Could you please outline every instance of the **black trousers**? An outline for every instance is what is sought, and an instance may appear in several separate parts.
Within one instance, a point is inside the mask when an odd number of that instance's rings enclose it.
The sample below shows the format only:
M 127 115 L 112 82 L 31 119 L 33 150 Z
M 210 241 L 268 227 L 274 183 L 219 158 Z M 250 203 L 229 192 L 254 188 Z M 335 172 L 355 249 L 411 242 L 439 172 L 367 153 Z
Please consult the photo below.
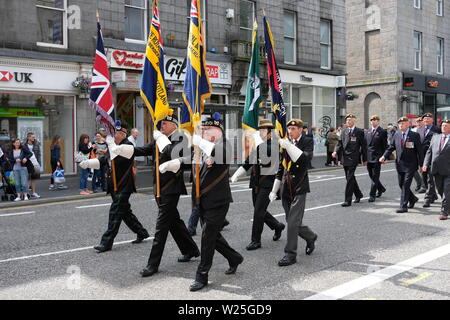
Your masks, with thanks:
M 410 171 L 408 172 L 398 172 L 398 178 L 399 186 L 401 189 L 401 191 L 400 208 L 407 209 L 408 203 L 409 202 L 413 201 L 416 197 L 415 196 L 410 189 L 414 175 L 415 171 Z
M 381 163 L 378 162 L 374 163 L 367 163 L 367 168 L 369 176 L 372 181 L 370 192 L 370 197 L 375 197 L 377 191 L 381 193 L 386 191 L 385 187 L 384 187 L 380 181 L 380 179 Z
M 100 243 L 106 247 L 112 247 L 114 239 L 119 231 L 120 225 L 123 220 L 128 227 L 135 233 L 141 236 L 145 236 L 149 234 L 146 229 L 142 225 L 137 218 L 132 212 L 131 207 L 129 200 L 131 193 L 117 193 L 111 196 L 113 201 L 110 207 L 109 216 L 108 229 L 103 235 Z
M 450 215 L 450 176 L 444 176 L 437 174 L 438 175 L 434 175 L 435 183 L 439 194 L 441 195 L 442 199 L 441 213 L 445 215 Z
M 432 174 L 428 174 L 427 172 L 424 173 L 427 173 L 427 180 L 428 184 L 424 199 L 428 199 L 431 201 L 438 197 L 437 196 L 435 182 L 434 176 Z
M 269 195 L 272 189 L 264 188 L 252 188 L 252 197 L 254 209 L 253 222 L 252 229 L 251 242 L 261 242 L 261 236 L 263 229 L 264 223 L 272 230 L 278 229 L 282 226 L 280 222 L 270 214 L 267 210 L 267 208 L 270 202 Z
M 362 198 L 364 196 L 363 195 L 359 187 L 355 177 L 355 173 L 357 166 L 344 166 L 344 169 L 347 181 L 345 191 L 345 201 L 347 202 L 351 202 L 353 194 L 358 198 Z
M 180 250 L 182 255 L 193 254 L 197 253 L 199 250 L 196 244 L 190 235 L 184 222 L 180 217 L 177 207 L 179 201 L 180 195 L 176 194 L 177 195 L 161 196 L 160 200 L 159 209 L 156 225 L 154 238 L 152 247 L 148 261 L 148 266 L 150 266 L 157 269 L 160 264 L 168 234 L 170 232 Z
M 201 260 L 196 273 L 196 281 L 206 284 L 208 281 L 208 274 L 212 264 L 215 250 L 216 250 L 227 259 L 230 265 L 234 265 L 240 263 L 243 258 L 239 253 L 232 248 L 230 246 L 220 233 L 220 229 L 222 228 L 224 220 L 229 208 L 229 204 L 227 204 L 222 206 L 206 210 L 200 205 L 199 210 L 202 227 L 201 250 Z

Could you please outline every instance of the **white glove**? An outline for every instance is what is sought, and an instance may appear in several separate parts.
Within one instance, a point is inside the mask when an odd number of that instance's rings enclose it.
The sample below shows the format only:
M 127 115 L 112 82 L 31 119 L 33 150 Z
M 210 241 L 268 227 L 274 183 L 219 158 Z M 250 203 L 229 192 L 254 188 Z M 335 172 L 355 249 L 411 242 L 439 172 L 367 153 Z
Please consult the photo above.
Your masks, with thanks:
M 212 151 L 214 148 L 214 143 L 208 141 L 195 134 L 194 133 L 193 140 L 193 145 L 199 146 L 199 147 L 207 156 L 211 156 Z
M 165 147 L 171 143 L 167 136 L 161 133 L 160 131 L 156 130 L 153 132 L 153 136 L 159 149 L 159 151 L 163 151 Z
M 242 166 L 240 167 L 239 167 L 233 175 L 230 180 L 231 183 L 235 183 L 238 179 L 238 178 L 246 173 L 246 171 Z
M 128 159 L 132 158 L 132 157 L 134 153 L 134 147 L 133 145 L 123 144 L 121 145 L 115 145 L 109 149 L 115 154 L 115 155 L 124 157 Z
M 79 163 L 80 167 L 83 169 L 100 169 L 100 163 L 98 159 L 96 157 L 95 159 L 91 159 L 85 160 Z
M 159 170 L 161 173 L 165 173 L 166 171 L 170 171 L 174 173 L 175 173 L 180 169 L 181 163 L 180 159 L 177 158 L 163 163 L 159 166 Z
M 108 135 L 106 138 L 106 142 L 108 146 L 109 147 L 113 147 L 111 146 L 116 145 L 113 137 Z
M 278 141 L 281 148 L 286 149 L 289 144 L 293 145 L 292 144 L 287 138 L 283 138 L 285 139 L 279 139 Z
M 258 147 L 261 143 L 262 145 L 263 141 L 260 135 L 259 131 L 255 132 L 257 133 L 252 134 L 252 136 L 255 142 L 255 147 Z
M 278 179 L 275 179 L 274 182 L 272 190 L 269 195 L 269 198 L 272 203 L 277 197 L 277 193 L 280 187 L 281 183 L 282 182 Z
M 281 148 L 286 149 L 290 157 L 293 162 L 296 162 L 301 155 L 302 155 L 303 151 L 298 148 L 287 139 L 285 138 L 286 139 L 281 139 L 279 140 L 279 144 Z

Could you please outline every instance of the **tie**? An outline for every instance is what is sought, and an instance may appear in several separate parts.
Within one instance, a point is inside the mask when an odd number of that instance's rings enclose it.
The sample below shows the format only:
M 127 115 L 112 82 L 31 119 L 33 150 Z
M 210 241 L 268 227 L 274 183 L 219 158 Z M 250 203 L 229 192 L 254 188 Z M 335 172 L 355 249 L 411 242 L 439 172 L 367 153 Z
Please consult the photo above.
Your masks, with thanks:
M 405 144 L 405 133 L 403 133 L 402 136 L 402 141 L 401 139 L 402 145 L 403 148 Z
M 444 148 L 446 140 L 446 136 L 444 134 L 441 141 L 440 150 L 441 152 Z
M 429 127 L 427 127 L 425 131 L 425 135 L 424 136 L 426 137 L 429 131 Z
M 372 130 L 372 136 L 374 136 L 376 129 L 374 127 Z
M 352 129 L 350 129 L 349 132 L 349 137 L 353 136 L 352 135 Z

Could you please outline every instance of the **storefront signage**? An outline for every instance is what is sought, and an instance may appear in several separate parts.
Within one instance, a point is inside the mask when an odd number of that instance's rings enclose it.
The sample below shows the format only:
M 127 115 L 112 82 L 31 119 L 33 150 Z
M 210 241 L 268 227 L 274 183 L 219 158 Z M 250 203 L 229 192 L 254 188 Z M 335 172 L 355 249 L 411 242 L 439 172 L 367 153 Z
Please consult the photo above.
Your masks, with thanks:
M 21 117 L 42 117 L 44 116 L 41 110 L 36 108 L 0 108 L 0 117 L 8 117 L 12 118 Z
M 12 73 L 8 71 L 0 71 L 0 81 L 11 81 L 13 78 L 15 82 L 20 83 L 24 82 L 25 83 L 33 83 L 32 78 L 31 80 L 32 73 L 22 72 L 14 72 Z
M 435 80 L 430 80 L 432 81 L 428 81 L 428 87 L 433 88 L 438 88 L 439 86 L 439 81 Z
M 300 76 L 301 81 L 310 82 L 314 81 L 313 80 L 313 78 L 311 77 L 307 77 L 303 75 Z
M 404 81 L 404 87 L 414 87 L 414 78 L 408 77 L 409 78 L 405 78 Z
M 144 53 L 133 52 L 118 50 L 113 50 L 111 56 L 112 56 L 111 63 L 111 67 L 119 67 L 139 70 L 143 68 Z

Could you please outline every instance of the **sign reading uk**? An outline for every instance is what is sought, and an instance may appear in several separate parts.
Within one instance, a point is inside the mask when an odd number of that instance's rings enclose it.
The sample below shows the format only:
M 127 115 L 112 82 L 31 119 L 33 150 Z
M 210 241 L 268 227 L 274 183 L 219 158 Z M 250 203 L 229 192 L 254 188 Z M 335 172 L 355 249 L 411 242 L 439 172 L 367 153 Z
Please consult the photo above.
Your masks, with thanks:
M 33 82 L 31 78 L 32 73 L 20 72 L 14 72 L 12 73 L 8 71 L 0 71 L 0 81 L 9 81 L 13 79 L 14 77 L 14 81 L 20 83 L 24 82 L 25 83 L 33 83 Z

